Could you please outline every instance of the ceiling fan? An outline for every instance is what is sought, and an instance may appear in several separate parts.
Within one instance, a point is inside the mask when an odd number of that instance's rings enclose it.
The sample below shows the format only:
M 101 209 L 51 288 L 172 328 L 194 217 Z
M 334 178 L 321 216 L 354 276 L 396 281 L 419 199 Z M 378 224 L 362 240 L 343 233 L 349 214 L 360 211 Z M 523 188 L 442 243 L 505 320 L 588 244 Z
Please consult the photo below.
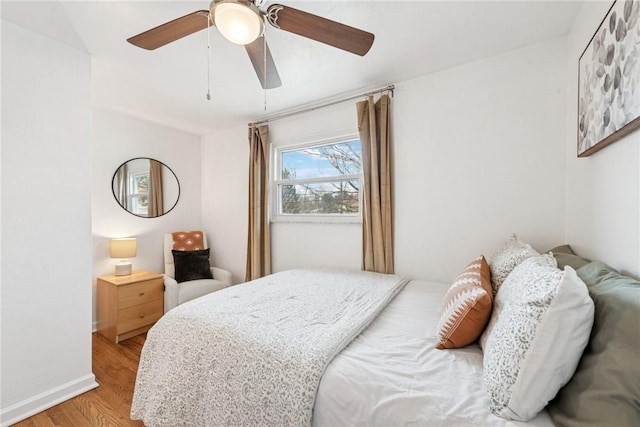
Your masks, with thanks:
M 269 89 L 281 86 L 281 81 L 264 36 L 264 20 L 276 28 L 286 31 L 362 56 L 368 52 L 374 42 L 374 34 L 290 7 L 272 3 L 264 12 L 258 8 L 267 0 L 212 0 L 209 10 L 199 10 L 158 26 L 128 39 L 131 44 L 149 50 L 153 50 L 186 36 L 207 28 L 211 25 L 216 26 L 222 35 L 231 42 L 244 45 L 263 88 Z

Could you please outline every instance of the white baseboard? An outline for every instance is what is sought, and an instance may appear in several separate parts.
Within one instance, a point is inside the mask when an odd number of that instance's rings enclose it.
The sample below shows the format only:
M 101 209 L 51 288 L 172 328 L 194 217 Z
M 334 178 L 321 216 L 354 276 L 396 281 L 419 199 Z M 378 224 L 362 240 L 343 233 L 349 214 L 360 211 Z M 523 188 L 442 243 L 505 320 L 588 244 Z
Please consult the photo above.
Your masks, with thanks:
M 1 410 L 0 415 L 0 426 L 4 427 L 9 426 L 25 419 L 94 388 L 98 387 L 94 374 L 87 375 L 29 398 Z

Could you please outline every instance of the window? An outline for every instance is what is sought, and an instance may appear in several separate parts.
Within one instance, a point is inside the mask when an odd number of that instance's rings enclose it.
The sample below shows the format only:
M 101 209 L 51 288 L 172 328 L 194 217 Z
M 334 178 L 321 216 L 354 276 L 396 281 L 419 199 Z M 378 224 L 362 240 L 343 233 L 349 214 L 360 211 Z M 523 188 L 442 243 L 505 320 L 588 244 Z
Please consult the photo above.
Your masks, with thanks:
M 143 171 L 145 172 L 129 173 L 129 184 L 130 210 L 134 214 L 142 216 L 147 216 L 148 212 L 149 192 L 149 171 Z
M 361 159 L 361 142 L 357 139 L 342 139 L 338 141 L 313 145 L 280 147 L 275 150 L 275 169 L 276 173 L 274 187 L 275 202 L 274 219 L 291 220 L 326 220 L 330 218 L 342 221 L 358 221 L 360 217 Z

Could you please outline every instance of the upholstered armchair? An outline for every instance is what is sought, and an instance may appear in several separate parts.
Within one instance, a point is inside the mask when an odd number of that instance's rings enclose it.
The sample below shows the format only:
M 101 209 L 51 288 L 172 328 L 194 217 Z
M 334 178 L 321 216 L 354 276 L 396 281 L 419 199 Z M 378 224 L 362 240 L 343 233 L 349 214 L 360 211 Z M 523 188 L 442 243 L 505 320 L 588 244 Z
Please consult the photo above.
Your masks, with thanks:
M 165 287 L 164 298 L 164 312 L 166 313 L 176 306 L 196 298 L 219 290 L 231 285 L 232 277 L 230 271 L 215 267 L 210 267 L 213 278 L 209 278 L 184 281 L 179 283 L 176 279 L 176 272 L 173 253 L 173 249 L 179 250 L 206 249 L 208 248 L 206 236 L 202 231 L 192 231 L 190 232 L 180 232 L 180 236 L 186 233 L 195 233 L 196 237 L 200 233 L 202 240 L 202 248 L 198 244 L 192 248 L 185 245 L 178 241 L 174 242 L 174 233 L 168 233 L 164 235 L 164 256 L 165 266 L 164 283 Z M 192 244 L 189 240 L 188 244 Z

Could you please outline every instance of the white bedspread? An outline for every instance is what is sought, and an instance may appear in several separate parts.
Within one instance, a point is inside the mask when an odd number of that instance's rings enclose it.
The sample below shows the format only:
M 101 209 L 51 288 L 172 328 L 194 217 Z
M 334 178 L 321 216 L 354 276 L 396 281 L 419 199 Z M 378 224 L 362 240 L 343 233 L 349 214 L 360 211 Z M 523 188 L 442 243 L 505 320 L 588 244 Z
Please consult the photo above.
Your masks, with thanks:
M 482 351 L 476 344 L 457 350 L 435 350 L 435 330 L 439 318 L 442 300 L 449 285 L 422 281 L 411 281 L 370 326 L 335 358 L 326 369 L 318 391 L 313 417 L 313 427 L 346 427 L 445 426 L 449 427 L 480 426 L 526 426 L 547 427 L 554 426 L 545 410 L 528 423 L 508 421 L 491 414 L 488 409 L 489 401 L 482 387 Z
M 397 276 L 355 271 L 326 271 L 298 270 L 280 273 L 204 296 L 171 310 L 149 331 L 141 357 L 131 411 L 132 419 L 142 419 L 148 427 L 174 426 L 254 426 L 277 427 L 310 425 L 314 401 L 321 377 L 328 363 L 357 335 L 361 332 L 402 288 L 407 281 Z

